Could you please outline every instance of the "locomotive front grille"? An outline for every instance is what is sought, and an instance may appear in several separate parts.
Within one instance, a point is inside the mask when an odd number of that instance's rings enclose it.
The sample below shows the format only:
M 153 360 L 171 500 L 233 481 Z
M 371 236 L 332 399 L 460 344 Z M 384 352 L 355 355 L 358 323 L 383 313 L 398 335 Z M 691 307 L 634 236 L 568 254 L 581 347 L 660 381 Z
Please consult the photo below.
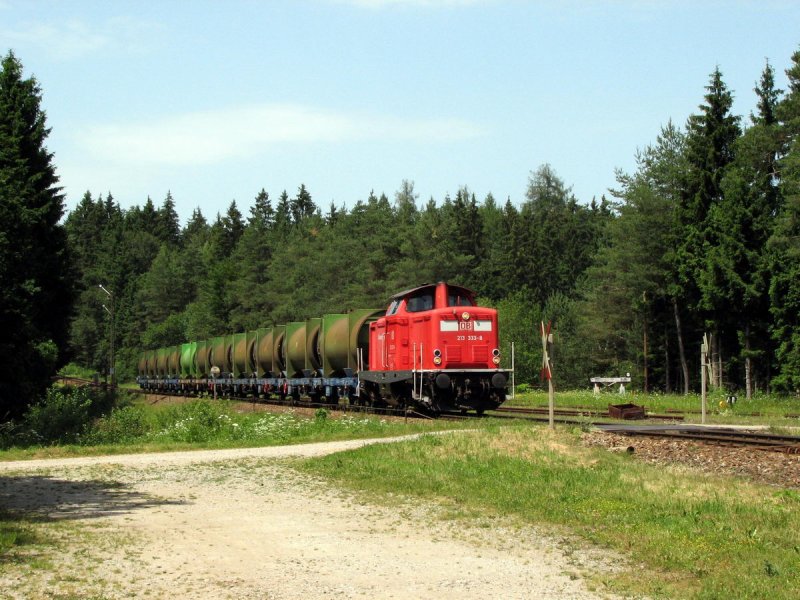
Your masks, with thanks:
M 462 348 L 459 346 L 446 346 L 446 354 L 445 358 L 448 363 L 454 362 L 456 363 L 462 361 Z
M 488 346 L 473 346 L 472 351 L 472 358 L 473 362 L 484 362 L 488 361 Z

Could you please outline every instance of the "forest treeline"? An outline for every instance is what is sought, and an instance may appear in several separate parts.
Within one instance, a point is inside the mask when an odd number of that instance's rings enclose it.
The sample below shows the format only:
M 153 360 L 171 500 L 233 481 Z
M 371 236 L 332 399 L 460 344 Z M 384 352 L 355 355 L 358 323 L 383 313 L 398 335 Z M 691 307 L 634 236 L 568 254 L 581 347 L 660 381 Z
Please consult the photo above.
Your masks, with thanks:
M 476 289 L 483 301 L 499 308 L 504 355 L 515 342 L 517 382 L 536 382 L 540 362 L 539 320 L 552 321 L 556 335 L 554 370 L 558 387 L 586 387 L 590 376 L 630 373 L 639 389 L 689 392 L 699 386 L 699 351 L 704 332 L 710 335 L 714 385 L 733 389 L 799 393 L 800 378 L 800 50 L 787 68 L 788 90 L 776 89 L 773 68 L 768 62 L 753 88 L 758 108 L 745 118 L 731 114 L 733 97 L 718 68 L 711 75 L 698 109 L 682 127 L 669 121 L 650 144 L 637 152 L 634 173 L 617 172 L 617 187 L 598 200 L 580 201 L 551 166 L 544 164 L 530 173 L 525 199 L 478 198 L 465 185 L 452 196 L 420 200 L 409 180 L 390 196 L 373 193 L 349 206 L 318 206 L 306 186 L 272 196 L 263 188 L 246 208 L 233 200 L 224 212 L 206 217 L 198 208 L 182 227 L 170 192 L 161 202 L 123 209 L 111 193 L 94 197 L 88 191 L 63 223 L 74 302 L 62 357 L 105 373 L 108 368 L 110 320 L 101 284 L 113 293 L 119 377 L 133 376 L 139 351 L 363 306 L 382 307 L 394 292 L 443 279 Z

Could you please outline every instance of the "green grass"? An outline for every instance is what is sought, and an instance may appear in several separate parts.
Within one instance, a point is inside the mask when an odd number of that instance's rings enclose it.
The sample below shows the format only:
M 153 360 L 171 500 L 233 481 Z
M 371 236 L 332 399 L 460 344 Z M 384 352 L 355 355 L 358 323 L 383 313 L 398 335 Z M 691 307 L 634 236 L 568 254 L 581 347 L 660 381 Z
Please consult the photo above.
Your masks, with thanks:
M 302 462 L 301 468 L 338 481 L 354 489 L 384 496 L 397 493 L 429 503 L 442 503 L 464 518 L 485 515 L 506 517 L 525 523 L 565 527 L 591 544 L 617 551 L 633 560 L 629 569 L 606 578 L 613 591 L 662 598 L 796 598 L 800 583 L 800 492 L 756 485 L 733 479 L 693 474 L 684 471 L 651 466 L 630 457 L 581 447 L 575 434 L 520 426 L 508 428 L 494 428 L 451 436 L 425 436 L 421 441 L 375 446 Z
M 58 375 L 62 376 L 79 378 L 83 379 L 92 380 L 94 376 L 98 376 L 98 372 L 94 370 L 82 367 L 74 363 L 69 363 L 63 367 L 58 371 Z
M 783 397 L 772 395 L 757 395 L 748 402 L 743 395 L 737 395 L 737 402 L 731 407 L 725 401 L 729 393 L 724 392 L 709 392 L 707 399 L 707 422 L 723 424 L 761 424 L 787 427 L 800 426 L 800 420 L 796 417 L 786 417 L 787 414 L 800 414 L 800 398 Z M 582 406 L 605 410 L 609 404 L 631 403 L 646 407 L 648 412 L 665 413 L 669 410 L 696 411 L 685 416 L 688 422 L 700 422 L 701 400 L 699 394 L 691 394 L 687 396 L 675 394 L 648 394 L 633 392 L 621 395 L 613 391 L 607 391 L 595 396 L 591 390 L 555 392 L 555 404 L 559 407 L 571 407 Z M 505 406 L 539 407 L 548 405 L 548 392 L 538 391 L 531 391 L 515 395 L 515 399 L 506 401 Z M 760 413 L 760 416 L 752 416 L 752 413 Z
M 249 447 L 373 437 L 382 437 L 429 431 L 436 429 L 466 427 L 469 423 L 446 423 L 433 421 L 413 420 L 406 424 L 402 421 L 362 415 L 330 413 L 324 409 L 318 410 L 315 417 L 310 418 L 292 413 L 249 412 L 238 413 L 231 402 L 201 399 L 160 407 L 144 404 L 126 405 L 116 408 L 107 415 L 92 422 L 69 444 L 41 444 L 19 443 L 0 452 L 0 461 L 42 458 L 198 449 Z M 21 436 L 20 440 L 27 440 L 30 436 Z

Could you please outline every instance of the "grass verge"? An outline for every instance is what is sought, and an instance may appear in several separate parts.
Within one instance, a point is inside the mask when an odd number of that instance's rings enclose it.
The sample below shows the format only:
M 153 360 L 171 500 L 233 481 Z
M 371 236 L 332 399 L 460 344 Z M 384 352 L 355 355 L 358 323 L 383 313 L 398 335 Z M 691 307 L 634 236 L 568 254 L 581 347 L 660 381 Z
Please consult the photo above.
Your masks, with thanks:
M 729 405 L 726 400 L 729 394 L 722 391 L 709 392 L 707 400 L 707 417 L 709 423 L 728 424 L 755 424 L 787 427 L 800 426 L 800 418 L 791 415 L 800 415 L 800 399 L 759 394 L 749 401 L 742 397 L 737 398 L 736 403 Z M 686 422 L 700 422 L 701 399 L 698 394 L 681 395 L 673 394 L 630 392 L 624 395 L 608 391 L 595 396 L 591 390 L 556 391 L 555 404 L 559 407 L 587 407 L 604 410 L 611 404 L 633 403 L 645 407 L 649 412 L 664 413 L 670 410 L 687 412 Z M 548 406 L 548 393 L 541 391 L 531 391 L 517 394 L 515 398 L 506 402 L 506 406 L 543 407 Z
M 800 583 L 800 492 L 766 487 L 730 478 L 704 476 L 681 469 L 656 468 L 627 456 L 581 447 L 578 432 L 549 433 L 546 429 L 525 427 L 493 428 L 451 436 L 424 436 L 420 441 L 370 447 L 302 462 L 300 468 L 333 479 L 354 489 L 384 495 L 399 493 L 426 502 L 443 503 L 465 518 L 483 515 L 507 517 L 525 523 L 564 526 L 593 545 L 618 551 L 637 565 L 605 578 L 612 591 L 658 598 L 796 598 Z
M 399 435 L 430 431 L 435 429 L 467 427 L 469 423 L 414 420 L 405 423 L 401 420 L 351 414 L 330 413 L 320 408 L 313 417 L 287 412 L 277 413 L 261 412 L 239 413 L 231 402 L 199 399 L 158 408 L 144 404 L 126 405 L 113 409 L 110 413 L 87 424 L 80 432 L 71 436 L 72 443 L 30 443 L 31 435 L 19 436 L 22 441 L 0 452 L 0 461 L 179 450 L 252 447 Z

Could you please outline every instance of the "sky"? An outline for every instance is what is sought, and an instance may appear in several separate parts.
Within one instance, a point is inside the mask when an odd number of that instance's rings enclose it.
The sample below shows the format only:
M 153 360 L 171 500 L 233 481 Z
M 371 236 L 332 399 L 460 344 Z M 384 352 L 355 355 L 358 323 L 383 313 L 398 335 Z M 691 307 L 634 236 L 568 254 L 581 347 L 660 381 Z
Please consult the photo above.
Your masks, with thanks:
M 392 198 L 405 179 L 413 182 L 421 205 L 431 197 L 439 202 L 465 185 L 482 201 L 489 192 L 499 201 L 523 202 L 530 173 L 547 162 L 581 202 L 588 203 L 615 186 L 615 170 L 634 171 L 636 151 L 652 143 L 669 119 L 682 126 L 701 104 L 711 72 L 718 66 L 735 99 L 733 112 L 747 121 L 756 104 L 753 89 L 768 59 L 775 69 L 778 87 L 786 88 L 785 70 L 800 45 L 800 3 L 795 0 L 604 0 L 232 0 L 220 1 L 156 0 L 0 0 L 0 53 L 11 50 L 40 84 L 51 133 L 47 141 L 71 210 L 88 190 L 95 197 L 111 193 L 123 208 L 144 204 L 149 196 L 158 207 L 170 191 L 183 224 L 198 206 L 209 220 L 236 201 L 244 216 L 262 187 L 275 202 L 284 189 L 293 197 L 303 183 L 324 212 L 331 205 L 351 207 L 374 191 Z

